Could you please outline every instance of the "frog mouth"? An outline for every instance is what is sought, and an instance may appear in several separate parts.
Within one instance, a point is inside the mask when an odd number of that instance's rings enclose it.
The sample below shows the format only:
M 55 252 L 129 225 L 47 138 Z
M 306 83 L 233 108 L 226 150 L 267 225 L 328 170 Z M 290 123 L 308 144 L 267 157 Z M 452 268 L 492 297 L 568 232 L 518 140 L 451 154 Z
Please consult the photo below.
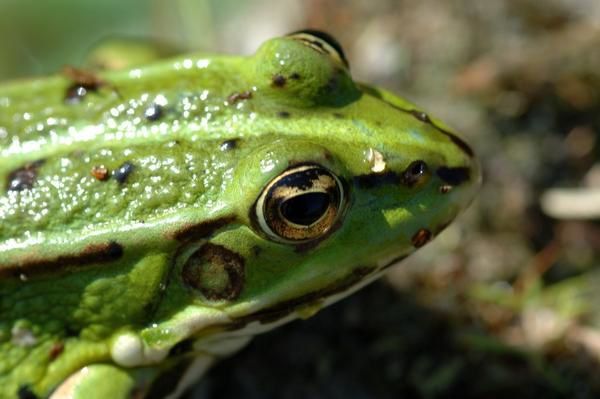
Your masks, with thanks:
M 261 309 L 244 316 L 236 317 L 231 318 L 236 322 L 246 324 L 252 322 L 258 322 L 261 324 L 269 324 L 274 323 L 291 315 L 306 307 L 313 306 L 320 308 L 324 307 L 350 294 L 356 290 L 363 286 L 362 282 L 366 279 L 369 283 L 377 277 L 368 278 L 377 269 L 370 267 L 356 267 L 346 277 L 330 285 L 302 295 Z
M 378 261 L 375 266 L 359 266 L 354 268 L 342 278 L 333 283 L 290 299 L 278 301 L 272 297 L 268 304 L 263 303 L 255 305 L 256 310 L 246 308 L 242 315 L 237 316 L 233 310 L 228 313 L 232 321 L 231 330 L 246 330 L 247 325 L 252 324 L 257 328 L 251 333 L 258 333 L 269 330 L 275 327 L 297 318 L 306 318 L 312 316 L 318 311 L 350 295 L 376 280 L 389 268 L 407 257 L 412 252 L 399 254 Z

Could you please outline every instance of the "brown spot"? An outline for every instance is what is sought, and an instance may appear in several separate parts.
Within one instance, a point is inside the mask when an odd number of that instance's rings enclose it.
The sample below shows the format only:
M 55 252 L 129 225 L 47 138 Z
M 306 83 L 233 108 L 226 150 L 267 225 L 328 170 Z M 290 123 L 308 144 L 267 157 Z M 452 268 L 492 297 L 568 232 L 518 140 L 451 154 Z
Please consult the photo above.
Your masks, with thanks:
M 453 187 L 454 186 L 444 184 L 440 186 L 439 191 L 442 194 L 446 194 L 450 192 Z
M 286 119 L 290 117 L 292 115 L 289 112 L 285 111 L 279 111 L 278 113 L 277 111 L 277 116 L 281 118 Z
M 290 300 L 282 302 L 269 308 L 264 309 L 249 315 L 235 320 L 236 322 L 247 323 L 257 320 L 264 324 L 273 322 L 287 316 L 299 307 L 316 301 L 345 291 L 361 281 L 375 270 L 375 268 L 369 267 L 357 267 L 343 279 L 331 285 Z
M 64 343 L 61 341 L 57 341 L 59 342 L 54 342 L 51 348 L 49 353 L 49 357 L 50 361 L 54 361 L 55 360 L 63 353 L 64 349 Z
M 234 149 L 237 148 L 239 140 L 239 139 L 235 138 L 237 139 L 231 139 L 223 141 L 219 147 L 221 151 L 229 151 Z
M 41 275 L 54 273 L 60 271 L 67 271 L 74 268 L 102 263 L 108 263 L 116 261 L 122 257 L 124 251 L 122 246 L 116 242 L 111 241 L 103 244 L 93 244 L 86 246 L 80 253 L 62 255 L 54 257 L 44 258 L 25 258 L 20 262 L 13 264 L 4 264 L 0 270 L 0 278 L 4 277 L 9 278 L 19 278 L 24 275 L 28 278 L 33 275 Z
M 470 179 L 470 169 L 466 167 L 455 167 L 451 168 L 447 167 L 439 167 L 436 172 L 439 177 L 445 182 L 453 186 L 459 185 Z
M 207 221 L 197 224 L 193 224 L 185 226 L 181 229 L 173 233 L 171 237 L 181 242 L 196 241 L 210 237 L 214 232 L 234 221 L 236 217 L 230 216 Z
M 134 169 L 135 168 L 133 164 L 127 161 L 128 162 L 125 162 L 120 166 L 113 172 L 113 175 L 115 179 L 118 183 L 123 184 L 127 179 Z
M 153 103 L 145 109 L 144 114 L 145 119 L 151 122 L 157 121 L 158 120 L 162 118 L 164 114 L 164 107 L 158 104 Z
M 100 181 L 104 181 L 108 180 L 109 176 L 109 170 L 103 165 L 97 165 L 92 167 L 91 171 L 91 175 L 95 178 Z
M 241 100 L 244 100 L 251 99 L 253 95 L 251 91 L 244 91 L 242 92 L 237 92 L 233 93 L 227 97 L 227 101 L 231 104 L 235 104 L 237 102 Z
M 277 74 L 273 76 L 272 81 L 272 86 L 278 88 L 282 88 L 286 85 L 287 81 L 287 80 L 284 76 L 280 74 Z
M 189 286 L 200 291 L 206 299 L 215 301 L 224 300 L 233 300 L 239 297 L 244 285 L 245 280 L 244 259 L 238 254 L 220 245 L 207 243 L 191 255 L 183 266 L 182 273 L 182 279 Z
M 76 103 L 82 100 L 86 96 L 88 92 L 97 92 L 99 88 L 106 84 L 106 83 L 92 72 L 87 71 L 70 66 L 65 66 L 62 70 L 62 74 L 71 80 L 72 84 L 67 89 L 65 95 L 65 101 L 69 103 Z
M 87 86 L 94 86 L 98 87 L 106 83 L 95 74 L 92 72 L 71 66 L 67 65 L 62 68 L 62 74 L 71 80 L 75 83 Z
M 344 119 L 344 115 L 343 114 L 338 112 L 335 112 L 332 114 L 335 118 L 340 119 Z
M 7 179 L 8 183 L 6 187 L 7 191 L 22 191 L 32 189 L 34 184 L 37 179 L 39 168 L 44 164 L 45 160 L 39 160 L 27 163 L 22 167 L 13 171 L 9 174 Z
M 431 232 L 429 230 L 422 228 L 417 231 L 413 236 L 411 240 L 412 243 L 415 248 L 419 248 L 423 246 L 431 240 L 432 236 Z

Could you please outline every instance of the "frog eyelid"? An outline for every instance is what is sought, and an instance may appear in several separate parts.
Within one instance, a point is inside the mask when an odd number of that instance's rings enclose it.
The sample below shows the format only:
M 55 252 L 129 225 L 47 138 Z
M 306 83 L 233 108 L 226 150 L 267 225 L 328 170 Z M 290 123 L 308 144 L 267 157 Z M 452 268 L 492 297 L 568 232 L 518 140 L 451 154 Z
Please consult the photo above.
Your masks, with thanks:
M 330 56 L 337 62 L 343 65 L 349 70 L 349 63 L 346 57 L 343 49 L 339 42 L 331 35 L 325 32 L 317 30 L 308 29 L 290 33 L 287 36 L 302 43 L 320 53 Z

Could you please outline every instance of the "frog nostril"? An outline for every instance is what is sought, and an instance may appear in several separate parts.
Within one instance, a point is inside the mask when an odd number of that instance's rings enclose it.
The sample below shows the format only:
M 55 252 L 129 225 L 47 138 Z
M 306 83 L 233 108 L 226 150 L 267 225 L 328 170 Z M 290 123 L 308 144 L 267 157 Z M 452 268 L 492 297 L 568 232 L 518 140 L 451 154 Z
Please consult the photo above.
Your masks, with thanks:
M 429 176 L 429 170 L 428 166 L 426 162 L 421 160 L 418 160 L 411 162 L 405 170 L 402 175 L 402 183 L 409 187 L 413 187 L 424 182 Z

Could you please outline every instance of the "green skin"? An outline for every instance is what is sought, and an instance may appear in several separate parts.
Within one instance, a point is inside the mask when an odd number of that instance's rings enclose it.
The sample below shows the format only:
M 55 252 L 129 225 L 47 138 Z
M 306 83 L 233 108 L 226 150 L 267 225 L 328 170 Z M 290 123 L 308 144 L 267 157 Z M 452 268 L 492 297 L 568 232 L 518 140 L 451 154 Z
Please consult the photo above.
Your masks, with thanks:
M 92 84 L 67 75 L 3 84 L 0 90 L 0 398 L 125 398 L 150 392 L 159 397 L 158 389 L 179 384 L 176 377 L 194 359 L 211 361 L 230 352 L 247 337 L 297 317 L 305 317 L 379 276 L 384 268 L 406 256 L 435 236 L 470 203 L 479 185 L 480 169 L 468 147 L 445 125 L 420 113 L 414 105 L 385 91 L 355 83 L 341 61 L 289 37 L 270 39 L 251 57 L 193 55 L 164 61 L 137 69 L 102 72 Z M 262 231 L 254 207 L 265 185 L 291 166 L 305 163 L 320 164 L 336 175 L 345 186 L 345 203 L 335 223 L 321 237 L 301 243 L 279 241 Z M 206 262 L 214 267 L 196 287 L 181 276 L 184 265 L 201 248 L 222 249 Z M 243 271 L 235 270 L 236 284 L 218 261 L 223 255 L 243 263 Z M 406 170 L 416 160 L 424 161 L 428 169 L 413 182 L 407 182 Z M 73 88 L 79 83 L 89 88 L 86 95 L 73 99 Z M 213 298 L 201 289 L 207 286 L 218 294 Z M 127 174 L 123 164 L 134 165 Z

